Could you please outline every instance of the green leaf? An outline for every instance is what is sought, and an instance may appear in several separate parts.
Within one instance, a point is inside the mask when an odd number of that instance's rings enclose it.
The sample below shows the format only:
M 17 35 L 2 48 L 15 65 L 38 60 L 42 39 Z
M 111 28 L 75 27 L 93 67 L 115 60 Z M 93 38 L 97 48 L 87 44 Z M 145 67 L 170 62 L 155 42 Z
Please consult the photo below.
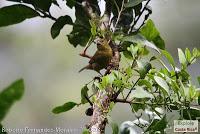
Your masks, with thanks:
M 196 48 L 194 48 L 192 53 L 194 57 L 199 57 L 200 55 L 200 51 Z
M 140 75 L 140 78 L 143 79 L 144 79 L 146 75 L 152 67 L 150 63 L 149 62 L 145 62 L 137 60 L 138 69 L 140 69 L 138 71 Z
M 74 24 L 76 25 L 73 26 L 73 30 L 68 36 L 67 34 L 69 42 L 75 47 L 78 45 L 85 46 L 87 43 L 91 35 L 91 34 L 90 30 L 89 30 L 83 26 L 79 25 Z
M 200 88 L 196 88 L 192 86 L 194 88 L 194 92 L 195 92 L 193 97 L 194 99 L 198 99 L 199 96 L 200 98 Z
M 162 78 L 158 76 L 154 76 L 154 78 L 157 84 L 163 88 L 167 93 L 168 95 L 169 93 L 169 87 L 166 81 Z
M 152 85 L 149 81 L 144 79 L 140 79 L 138 83 L 139 86 L 144 86 L 144 84 L 147 88 L 152 89 Z
M 54 40 L 58 35 L 59 35 L 61 30 L 66 24 L 73 25 L 73 22 L 70 16 L 66 15 L 67 16 L 62 16 L 58 18 L 54 24 L 52 25 L 51 30 L 51 35 Z
M 122 87 L 124 83 L 122 82 L 124 81 L 120 79 L 116 79 L 113 83 L 113 85 L 119 88 L 123 88 Z
M 107 74 L 106 76 L 102 77 L 102 79 L 101 84 L 103 88 L 106 88 L 109 83 L 109 78 Z
M 0 93 L 0 122 L 2 121 L 11 107 L 15 102 L 20 100 L 22 97 L 24 93 L 24 83 L 22 79 L 16 81 L 6 88 Z
M 185 56 L 187 61 L 190 62 L 191 58 L 191 53 L 189 49 L 187 47 L 185 50 Z
M 76 2 L 76 0 L 66 0 L 66 5 L 71 8 L 73 8 L 75 6 Z
M 200 76 L 198 77 L 197 77 L 199 85 L 200 85 Z
M 96 81 L 95 80 L 94 84 L 97 89 L 104 90 L 104 87 L 102 87 L 102 84 Z
M 109 106 L 109 111 L 110 113 L 113 109 L 115 105 L 115 102 L 112 101 Z
M 112 128 L 112 132 L 113 130 L 112 134 L 119 134 L 119 128 L 117 124 L 118 123 L 113 122 L 111 118 L 109 116 L 108 117 L 107 116 L 108 122 Z
M 157 46 L 157 47 L 163 50 L 165 49 L 165 43 L 161 36 L 160 35 L 156 37 L 151 41 Z
M 133 43 L 131 42 L 126 42 L 126 41 L 122 43 L 122 51 L 124 56 L 128 59 L 133 59 L 131 52 L 127 50 L 129 46 L 130 47 Z
M 83 134 L 90 134 L 89 130 L 85 128 L 82 133 Z
M 178 75 L 182 80 L 182 82 L 187 82 L 190 78 L 190 76 L 188 72 L 187 71 L 187 70 L 182 69 L 178 74 Z
M 131 104 L 132 112 L 135 113 L 133 112 L 138 112 L 139 109 L 145 110 L 145 104 L 141 104 L 137 103 L 139 104 Z
M 44 12 L 48 12 L 50 8 L 52 3 L 58 6 L 59 6 L 56 0 L 7 0 L 10 1 L 18 2 L 22 3 L 29 4 L 33 5 L 36 9 L 40 9 L 46 11 Z
M 97 27 L 95 23 L 95 21 L 89 20 L 91 28 L 91 32 L 92 36 L 94 36 L 95 37 L 97 33 Z
M 178 48 L 178 52 L 179 62 L 185 67 L 187 62 L 186 58 L 183 52 L 180 48 Z
M 165 56 L 169 62 L 173 67 L 175 67 L 175 63 L 173 58 L 170 53 L 165 50 L 163 50 L 161 51 L 164 56 L 165 54 Z
M 16 4 L 18 5 L 5 6 L 7 7 L 0 8 L 0 27 L 5 26 L 6 26 L 19 23 L 27 19 L 32 18 L 38 16 L 39 16 L 39 14 L 31 8 L 28 7 L 24 5 Z
M 193 101 L 191 100 L 198 99 L 198 96 L 200 96 L 199 92 L 200 94 L 200 89 L 197 88 L 197 90 L 194 86 L 190 86 L 189 89 L 189 96 L 188 97 L 191 102 Z
M 145 38 L 144 36 L 140 34 L 135 34 L 137 35 L 125 36 L 119 41 L 126 42 L 130 42 L 138 44 L 142 44 L 142 45 L 146 46 L 155 50 L 159 53 L 160 53 L 160 50 L 156 47 L 158 46 L 156 46 L 152 43 L 146 39 Z
M 132 91 L 131 95 L 130 96 L 131 100 L 133 98 L 153 98 L 153 95 L 148 92 L 141 87 L 136 87 L 136 89 Z
M 61 106 L 56 107 L 51 111 L 55 114 L 57 114 L 68 111 L 74 108 L 77 104 L 78 103 L 72 102 L 68 102 L 66 103 Z
M 186 119 L 190 120 L 190 116 L 192 120 L 194 120 L 199 119 L 200 115 L 200 109 L 196 108 L 192 108 L 192 107 L 189 109 L 183 109 L 183 115 L 184 119 Z
M 167 127 L 167 123 L 166 116 L 165 114 L 161 120 L 154 119 L 150 125 L 145 132 L 151 131 L 155 132 L 158 131 L 162 131 Z
M 159 37 L 159 33 L 155 26 L 155 25 L 151 19 L 149 20 L 148 20 L 144 26 L 140 29 L 141 34 L 145 37 L 147 38 L 147 40 L 151 41 L 157 37 L 158 35 Z
M 155 131 L 153 129 L 155 125 L 159 120 L 157 119 L 153 119 L 153 120 L 150 125 L 149 125 L 145 131 L 146 132 L 151 131 Z
M 133 71 L 131 67 L 129 65 L 128 69 L 127 67 L 125 71 L 127 75 L 129 77 L 131 77 L 133 75 Z
M 75 14 L 76 18 L 75 23 L 74 23 L 72 32 L 68 35 L 67 34 L 69 42 L 75 47 L 78 45 L 85 46 L 89 40 L 92 34 L 91 33 L 91 27 L 89 21 L 90 18 L 89 17 L 85 11 L 82 5 L 78 4 L 75 4 Z M 100 14 L 99 6 L 98 5 L 98 1 L 96 0 L 91 0 L 90 3 L 92 5 L 93 11 L 97 13 L 98 14 Z M 82 0 L 76 0 L 76 2 L 82 3 Z
M 124 5 L 126 8 L 133 7 L 143 2 L 145 0 L 131 0 L 128 2 L 124 4 L 126 5 Z
M 17 2 L 21 2 L 23 0 L 6 0 L 8 1 Z
M 137 46 L 131 45 L 129 45 L 131 46 L 126 49 L 130 52 L 131 52 L 133 58 L 135 58 L 135 56 L 137 53 L 139 49 L 140 48 L 136 45 Z
M 171 80 L 171 81 L 170 85 L 174 92 L 178 94 L 179 90 L 181 93 L 181 91 L 176 81 Z M 183 94 L 183 93 L 182 92 L 182 94 Z
M 23 3 L 21 2 L 28 3 L 29 1 L 29 5 L 31 1 L 35 1 L 33 0 L 5 0 L 8 1 L 16 2 Z
M 30 4 L 34 5 L 34 1 L 37 1 L 35 0 L 6 0 L 8 1 L 12 1 L 17 2 Z
M 118 134 L 119 132 L 119 128 L 117 124 L 116 123 L 112 123 L 111 125 L 113 133 L 112 131 L 112 134 Z
M 149 41 L 151 41 L 159 48 L 164 50 L 165 49 L 165 45 L 164 41 L 161 37 L 160 34 L 156 28 L 155 25 L 151 19 L 149 19 L 145 25 L 140 29 L 140 33 Z
M 88 97 L 88 92 L 89 90 L 86 84 L 81 90 L 81 103 L 84 104 L 88 102 L 89 101 L 85 98 Z
M 102 77 L 102 81 L 100 82 L 103 89 L 105 88 L 110 84 L 111 85 L 115 79 L 115 77 L 113 73 L 110 74 Z
M 198 98 L 198 103 L 200 106 L 200 95 Z
M 48 12 L 51 6 L 52 2 L 52 0 L 33 0 L 35 1 L 32 0 L 28 0 L 29 2 L 30 1 L 33 3 L 33 6 Z M 28 1 L 25 0 L 23 1 Z
M 74 23 L 72 32 L 68 35 L 67 34 L 69 42 L 75 47 L 78 45 L 85 46 L 90 38 L 91 36 L 91 27 L 89 22 L 89 18 L 82 6 L 77 4 L 76 6 L 75 4 L 75 14 L 76 18 L 75 23 Z

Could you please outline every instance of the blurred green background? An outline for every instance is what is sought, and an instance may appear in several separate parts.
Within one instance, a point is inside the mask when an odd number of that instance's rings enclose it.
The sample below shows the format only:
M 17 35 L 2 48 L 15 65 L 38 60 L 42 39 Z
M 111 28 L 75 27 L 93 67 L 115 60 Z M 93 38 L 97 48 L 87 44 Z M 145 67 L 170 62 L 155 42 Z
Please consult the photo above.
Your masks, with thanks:
M 38 18 L 27 20 L 20 24 L 2 28 L 0 28 L 0 90 L 2 89 L 18 78 L 24 78 L 25 82 L 25 94 L 21 101 L 17 102 L 11 109 L 9 113 L 3 122 L 3 125 L 8 128 L 20 128 L 24 127 L 37 128 L 50 128 L 54 127 L 73 128 L 79 129 L 89 122 L 90 118 L 85 116 L 85 110 L 89 105 L 76 108 L 66 113 L 55 115 L 51 113 L 52 108 L 71 100 L 76 102 L 80 102 L 80 91 L 82 86 L 93 78 L 96 73 L 91 71 L 85 71 L 78 74 L 78 70 L 82 67 L 87 64 L 88 60 L 81 57 L 77 54 L 84 48 L 79 47 L 75 48 L 69 44 L 66 35 L 70 32 L 72 27 L 68 26 L 65 26 L 59 37 L 54 40 L 51 37 L 50 32 L 50 28 L 53 23 L 50 19 L 42 19 L 38 17 Z M 177 60 L 177 48 L 184 48 L 189 47 L 190 49 L 194 47 L 200 48 L 200 7 L 199 9 L 200 1 L 198 0 L 152 0 L 151 5 L 153 9 L 153 13 L 151 17 L 154 21 L 162 36 L 165 40 L 167 48 L 172 54 Z M 129 107 L 118 104 L 112 112 L 113 119 L 119 123 L 119 124 L 126 120 L 133 120 L 134 118 Z M 63 8 L 61 11 L 59 8 L 53 7 L 51 9 L 53 16 L 57 16 L 66 14 L 74 17 L 74 10 L 69 9 L 64 6 L 64 2 L 60 0 L 59 3 Z M 189 68 L 189 72 L 192 74 L 192 78 L 195 84 L 196 82 L 196 77 L 200 75 L 200 63 L 198 62 Z M 5 0 L 0 0 L 0 7 L 11 4 L 11 2 L 5 2 Z

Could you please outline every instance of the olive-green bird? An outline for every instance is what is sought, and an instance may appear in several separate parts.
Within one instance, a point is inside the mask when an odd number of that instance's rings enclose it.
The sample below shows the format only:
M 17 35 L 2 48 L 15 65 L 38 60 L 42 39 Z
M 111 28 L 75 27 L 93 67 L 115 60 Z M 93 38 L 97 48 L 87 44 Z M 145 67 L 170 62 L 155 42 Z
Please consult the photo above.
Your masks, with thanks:
M 84 69 L 88 69 L 93 70 L 99 73 L 101 72 L 99 71 L 107 67 L 109 64 L 112 58 L 113 54 L 112 50 L 109 44 L 110 41 L 105 40 L 107 39 L 101 39 L 103 40 L 99 40 L 101 41 L 97 43 L 97 50 L 93 56 L 93 57 L 90 58 L 89 65 L 86 66 L 82 68 L 79 72 L 83 71 Z

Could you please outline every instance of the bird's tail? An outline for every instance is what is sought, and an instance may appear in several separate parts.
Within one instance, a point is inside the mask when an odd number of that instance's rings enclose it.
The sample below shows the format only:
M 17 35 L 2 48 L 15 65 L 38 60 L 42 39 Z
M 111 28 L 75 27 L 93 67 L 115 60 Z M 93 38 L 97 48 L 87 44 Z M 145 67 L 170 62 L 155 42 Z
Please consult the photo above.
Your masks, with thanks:
M 90 64 L 86 66 L 79 70 L 79 73 L 86 69 L 93 69 L 91 68 L 92 66 Z

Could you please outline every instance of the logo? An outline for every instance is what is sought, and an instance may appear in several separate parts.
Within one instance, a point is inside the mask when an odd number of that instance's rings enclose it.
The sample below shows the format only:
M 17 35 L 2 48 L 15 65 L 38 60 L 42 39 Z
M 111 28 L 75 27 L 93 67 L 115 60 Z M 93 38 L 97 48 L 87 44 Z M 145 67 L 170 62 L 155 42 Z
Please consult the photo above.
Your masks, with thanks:
M 174 120 L 174 132 L 198 132 L 198 120 Z

